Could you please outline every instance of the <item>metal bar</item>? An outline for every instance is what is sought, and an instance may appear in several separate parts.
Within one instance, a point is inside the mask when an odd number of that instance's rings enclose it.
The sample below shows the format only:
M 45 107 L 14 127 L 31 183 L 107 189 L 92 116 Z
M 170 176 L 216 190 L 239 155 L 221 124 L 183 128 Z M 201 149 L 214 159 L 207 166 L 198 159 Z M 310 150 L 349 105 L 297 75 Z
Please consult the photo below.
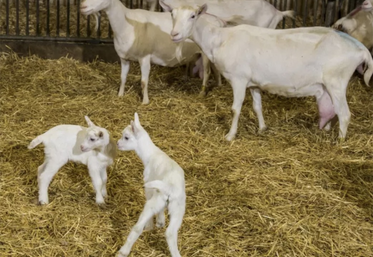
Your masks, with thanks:
M 66 17 L 66 27 L 67 25 L 66 32 L 66 37 L 69 37 L 70 35 L 70 0 L 65 0 L 66 2 L 66 12 L 67 10 Z
M 282 29 L 286 28 L 285 27 L 285 24 L 286 18 L 284 18 L 282 22 Z M 286 9 L 287 6 L 287 1 L 289 0 L 284 0 L 283 10 L 284 9 Z M 288 10 L 285 10 L 285 12 L 286 11 Z
M 50 2 L 51 1 L 47 0 L 47 14 L 46 29 L 46 35 L 49 36 L 50 36 Z
M 26 34 L 28 37 L 29 33 L 29 1 L 26 1 Z
M 40 23 L 39 19 L 41 18 L 39 16 L 40 14 L 39 1 L 37 0 L 36 3 L 36 35 L 38 35 L 39 37 L 40 33 L 40 29 L 39 27 Z
M 3 40 L 16 40 L 35 41 L 39 41 L 43 42 L 47 41 L 58 42 L 65 42 L 78 43 L 99 44 L 113 44 L 113 40 L 111 39 L 99 39 L 99 40 L 92 38 L 86 38 L 68 37 L 70 38 L 64 37 L 53 37 L 33 36 L 23 36 L 5 35 L 0 37 Z
M 81 36 L 80 35 L 80 0 L 77 0 L 77 29 L 76 34 L 77 32 L 77 37 Z
M 95 21 L 98 22 L 97 27 L 97 33 L 96 31 L 98 40 L 101 36 L 101 15 L 97 18 L 99 19 Z
M 319 2 L 319 0 L 314 0 L 313 7 L 313 16 L 314 14 L 313 22 L 313 26 L 315 26 L 317 21 L 317 17 Z
M 295 22 L 297 15 L 297 2 L 299 1 L 295 0 L 294 1 L 294 15 L 293 24 L 293 28 L 295 28 Z
M 6 0 L 6 35 L 9 35 L 9 0 Z
M 56 17 L 57 15 L 56 20 L 56 35 L 59 36 L 59 32 L 60 20 L 60 0 L 57 0 L 56 4 L 57 4 L 56 8 L 57 10 Z
M 108 26 L 108 31 L 109 29 L 108 37 L 111 38 L 112 38 L 112 31 L 111 26 L 109 21 Z
M 87 37 L 90 37 L 91 32 L 90 31 L 90 16 L 91 15 L 87 16 Z
M 306 22 L 308 17 L 308 0 L 304 0 L 303 13 L 303 26 L 306 26 Z
M 16 0 L 16 35 L 19 35 L 20 34 L 19 25 L 19 0 Z

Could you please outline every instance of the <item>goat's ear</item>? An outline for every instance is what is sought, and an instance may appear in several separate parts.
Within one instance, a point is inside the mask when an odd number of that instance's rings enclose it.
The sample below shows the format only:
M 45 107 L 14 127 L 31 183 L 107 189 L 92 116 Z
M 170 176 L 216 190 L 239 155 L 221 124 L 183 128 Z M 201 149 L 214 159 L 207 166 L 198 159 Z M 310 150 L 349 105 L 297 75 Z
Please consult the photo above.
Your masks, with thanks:
M 100 131 L 98 136 L 100 137 L 98 138 L 103 138 L 103 133 L 104 132 Z
M 199 7 L 197 14 L 199 15 L 203 14 L 207 12 L 207 4 L 203 4 L 203 5 Z
M 159 3 L 162 8 L 165 12 L 172 12 L 172 10 L 173 8 L 165 3 L 163 0 L 160 0 Z
M 136 111 L 134 115 L 135 121 L 134 122 L 136 126 L 141 126 L 138 114 L 137 113 Z
M 89 127 L 95 126 L 95 124 L 90 120 L 88 116 L 85 116 L 85 119 Z

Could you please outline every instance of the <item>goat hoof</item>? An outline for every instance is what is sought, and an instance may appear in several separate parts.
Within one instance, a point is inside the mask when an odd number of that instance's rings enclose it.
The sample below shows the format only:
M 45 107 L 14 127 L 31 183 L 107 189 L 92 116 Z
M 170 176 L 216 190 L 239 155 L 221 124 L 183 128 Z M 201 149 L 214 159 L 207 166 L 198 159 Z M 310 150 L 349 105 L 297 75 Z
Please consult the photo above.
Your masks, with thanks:
M 267 129 L 266 125 L 265 127 L 261 128 L 259 128 L 258 133 L 260 134 L 266 131 Z
M 39 200 L 38 203 L 38 205 L 45 205 L 49 204 L 49 201 L 47 200 Z
M 225 137 L 226 140 L 228 141 L 232 141 L 235 137 L 235 135 L 232 135 L 228 133 Z
M 161 228 L 165 226 L 165 222 L 163 221 L 157 221 L 156 223 L 156 227 L 159 228 Z

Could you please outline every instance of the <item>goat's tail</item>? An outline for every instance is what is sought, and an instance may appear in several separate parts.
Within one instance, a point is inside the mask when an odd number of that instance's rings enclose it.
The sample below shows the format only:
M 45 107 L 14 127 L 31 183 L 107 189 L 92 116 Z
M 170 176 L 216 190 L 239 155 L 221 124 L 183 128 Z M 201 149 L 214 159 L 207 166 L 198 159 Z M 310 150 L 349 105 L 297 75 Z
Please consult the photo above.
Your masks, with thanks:
M 373 74 L 373 61 L 371 53 L 367 50 L 366 49 L 365 56 L 365 64 L 367 67 L 364 74 L 364 81 L 367 86 L 369 86 L 369 83 L 371 78 Z
M 36 147 L 38 145 L 43 142 L 41 136 L 37 136 L 36 138 L 32 140 L 28 146 L 28 149 L 32 149 Z
M 145 188 L 155 189 L 159 190 L 162 194 L 169 196 L 171 193 L 171 189 L 169 185 L 160 180 L 156 180 L 148 182 L 145 184 Z
M 284 17 L 288 17 L 294 19 L 295 18 L 294 15 L 294 11 L 293 10 L 289 10 L 287 11 L 283 11 L 281 12 L 283 16 Z

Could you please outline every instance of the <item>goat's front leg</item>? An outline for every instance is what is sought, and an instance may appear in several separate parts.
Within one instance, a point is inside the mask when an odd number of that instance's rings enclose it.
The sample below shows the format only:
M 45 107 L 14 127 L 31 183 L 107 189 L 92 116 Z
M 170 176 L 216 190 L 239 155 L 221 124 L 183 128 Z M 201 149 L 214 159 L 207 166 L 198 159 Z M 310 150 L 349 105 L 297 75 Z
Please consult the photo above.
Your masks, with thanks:
M 233 114 L 233 118 L 231 126 L 229 133 L 225 136 L 226 140 L 230 141 L 234 139 L 235 136 L 237 131 L 238 123 L 239 118 L 243 102 L 245 98 L 246 89 L 247 81 L 242 80 L 238 79 L 233 79 L 232 78 L 231 83 L 233 90 L 233 94 L 234 98 L 232 108 Z
M 262 105 L 261 94 L 260 89 L 256 88 L 250 88 L 251 96 L 252 94 L 253 104 L 253 108 L 255 112 L 258 119 L 259 125 L 259 130 L 260 132 L 265 130 L 267 128 L 265 124 L 263 115 L 262 110 Z
M 139 218 L 137 223 L 136 224 L 131 230 L 126 242 L 121 248 L 118 254 L 118 257 L 127 257 L 129 254 L 133 245 L 138 238 L 141 234 L 145 226 L 151 218 L 160 211 L 165 208 L 166 204 L 166 197 L 159 193 L 153 194 L 153 197 L 146 202 L 144 209 Z
M 104 204 L 105 202 L 102 193 L 103 181 L 101 177 L 100 170 L 102 169 L 101 164 L 94 160 L 89 160 L 88 165 L 89 174 L 91 178 L 94 189 L 96 193 L 96 203 L 99 204 Z
M 130 66 L 130 62 L 121 58 L 121 82 L 119 91 L 118 96 L 123 96 L 124 92 L 125 86 L 126 81 Z
M 101 192 L 103 197 L 106 197 L 107 195 L 107 191 L 106 187 L 107 181 L 107 174 L 106 167 L 105 167 L 100 170 L 100 174 L 102 181 L 102 188 Z
M 208 90 L 206 89 L 207 85 L 210 75 L 211 71 L 210 66 L 210 62 L 207 56 L 203 53 L 201 55 L 203 67 L 203 81 L 201 90 L 200 95 L 202 96 L 206 96 Z
M 215 64 L 212 63 L 210 64 L 214 74 L 217 85 L 220 86 L 222 85 L 222 82 L 220 73 L 216 67 Z
M 141 71 L 141 83 L 143 98 L 142 104 L 147 104 L 149 103 L 148 92 L 148 83 L 151 65 L 150 60 L 150 56 L 147 56 L 139 60 Z

